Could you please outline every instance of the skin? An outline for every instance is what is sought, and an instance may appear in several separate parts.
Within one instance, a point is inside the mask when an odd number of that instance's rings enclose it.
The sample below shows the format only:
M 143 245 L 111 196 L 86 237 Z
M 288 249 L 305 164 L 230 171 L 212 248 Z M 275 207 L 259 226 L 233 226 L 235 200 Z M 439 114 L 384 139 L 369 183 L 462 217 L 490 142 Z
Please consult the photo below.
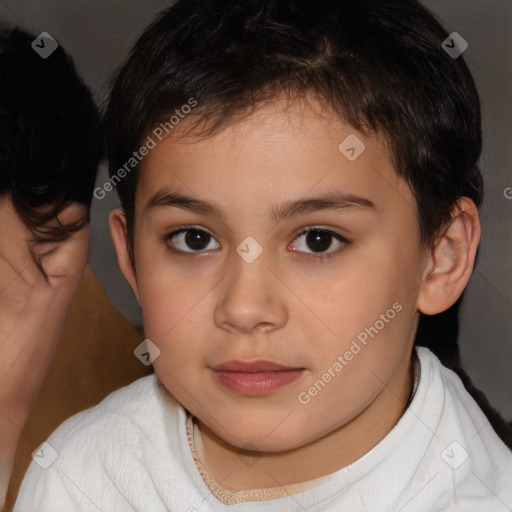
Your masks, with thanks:
M 153 364 L 162 383 L 198 420 L 204 444 L 204 463 L 217 482 L 232 490 L 272 487 L 310 480 L 333 472 L 357 460 L 383 439 L 401 417 L 411 390 L 410 359 L 420 310 L 431 315 L 449 308 L 461 294 L 472 271 L 480 230 L 477 208 L 465 197 L 455 205 L 453 221 L 430 249 L 422 246 L 419 239 L 415 200 L 406 182 L 397 176 L 383 137 L 364 135 L 341 123 L 312 99 L 299 104 L 277 99 L 209 138 L 174 135 L 162 141 L 146 156 L 136 193 L 135 218 L 135 270 L 130 264 L 126 240 L 126 220 L 120 208 L 110 214 L 110 225 L 120 267 L 142 308 L 146 336 L 162 351 Z M 306 370 L 294 383 L 262 396 L 247 396 L 226 389 L 215 380 L 211 367 L 234 359 L 249 361 L 262 359 Z M 298 401 L 298 394 L 309 389 L 351 345 L 352 341 L 398 301 L 403 309 L 305 406 Z M 373 208 L 357 206 L 307 212 L 277 222 L 268 215 L 271 207 L 295 200 L 316 197 L 333 189 L 371 201 Z M 151 197 L 163 189 L 221 204 L 225 218 L 172 206 L 144 209 Z M 334 255 L 323 261 L 310 259 L 320 251 L 300 231 L 318 226 L 343 236 L 349 243 L 343 244 L 328 236 L 321 252 Z M 192 225 L 212 234 L 200 250 L 186 244 L 183 235 L 164 240 L 174 229 Z M 352 163 L 337 148 L 348 135 L 355 133 L 367 149 Z M 250 235 L 264 250 L 250 265 L 236 253 L 237 246 Z M 258 457 L 251 465 L 239 456 Z
M 44 243 L 34 249 L 42 258 L 42 264 L 50 279 L 47 283 L 32 258 L 27 241 L 32 235 L 15 210 L 9 197 L 5 196 L 0 199 L 0 311 L 0 440 L 0 509 L 4 503 L 18 442 L 32 403 L 44 380 L 62 332 L 71 303 L 88 261 L 89 249 L 89 223 L 62 243 Z M 87 213 L 84 205 L 72 203 L 57 216 L 63 225 L 77 221 Z M 55 218 L 46 226 L 59 226 Z

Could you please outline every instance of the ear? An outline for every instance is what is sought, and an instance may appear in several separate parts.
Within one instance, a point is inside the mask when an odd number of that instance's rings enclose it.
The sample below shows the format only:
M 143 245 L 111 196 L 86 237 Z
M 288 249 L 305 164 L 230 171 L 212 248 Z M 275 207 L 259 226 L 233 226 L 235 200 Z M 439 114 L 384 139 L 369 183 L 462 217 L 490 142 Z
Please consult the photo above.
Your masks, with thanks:
M 452 211 L 452 219 L 449 225 L 437 239 L 429 255 L 418 299 L 417 309 L 425 314 L 432 315 L 445 311 L 457 301 L 466 286 L 473 271 L 476 254 L 481 235 L 481 226 L 477 206 L 468 198 L 464 197 L 458 200 Z
M 135 272 L 135 270 L 132 266 L 129 255 L 127 239 L 127 229 L 126 218 L 123 209 L 114 209 L 109 216 L 109 220 L 110 230 L 117 256 L 118 265 L 131 288 L 140 306 L 141 304 Z

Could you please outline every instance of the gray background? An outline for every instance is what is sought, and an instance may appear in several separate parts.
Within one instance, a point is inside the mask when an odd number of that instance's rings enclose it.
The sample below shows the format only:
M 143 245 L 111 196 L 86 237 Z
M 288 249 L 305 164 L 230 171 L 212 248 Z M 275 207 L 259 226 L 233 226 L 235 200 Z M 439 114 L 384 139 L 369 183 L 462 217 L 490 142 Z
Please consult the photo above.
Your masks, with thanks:
M 485 201 L 481 211 L 483 235 L 477 267 L 468 287 L 461 317 L 462 326 L 460 342 L 464 366 L 476 385 L 486 392 L 492 404 L 507 418 L 512 420 L 512 221 L 512 200 L 505 199 L 504 190 L 512 185 L 511 161 L 512 157 L 512 0 L 424 0 L 425 4 L 439 16 L 449 32 L 456 31 L 468 41 L 469 47 L 464 56 L 474 75 L 481 97 L 483 107 L 484 153 L 481 161 L 486 185 Z M 106 101 L 109 79 L 124 59 L 138 35 L 159 10 L 170 4 L 169 0 L 147 0 L 139 2 L 132 0 L 67 0 L 1 0 L 0 5 L 0 18 L 3 22 L 19 25 L 36 35 L 43 31 L 49 32 L 73 57 L 79 73 L 93 90 L 100 106 Z M 103 284 L 113 304 L 137 327 L 142 324 L 139 307 L 118 268 L 108 227 L 108 213 L 119 204 L 114 192 L 102 200 L 94 200 L 92 211 L 91 267 Z M 101 168 L 97 184 L 103 184 L 107 177 L 106 168 Z

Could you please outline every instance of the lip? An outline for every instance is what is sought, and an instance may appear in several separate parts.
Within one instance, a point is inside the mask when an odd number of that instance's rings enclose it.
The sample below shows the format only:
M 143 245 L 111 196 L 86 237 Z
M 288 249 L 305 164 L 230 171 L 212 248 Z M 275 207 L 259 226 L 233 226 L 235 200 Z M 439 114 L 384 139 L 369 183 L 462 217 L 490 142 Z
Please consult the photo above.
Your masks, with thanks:
M 277 390 L 294 382 L 304 374 L 305 368 L 290 367 L 281 365 L 270 361 L 259 360 L 257 361 L 230 361 L 211 368 L 215 380 L 224 387 L 238 394 L 253 396 L 259 396 L 267 394 Z
M 299 368 L 284 366 L 270 361 L 262 360 L 248 361 L 234 360 L 216 366 L 211 368 L 215 371 L 247 372 L 265 372 L 280 371 L 295 370 Z

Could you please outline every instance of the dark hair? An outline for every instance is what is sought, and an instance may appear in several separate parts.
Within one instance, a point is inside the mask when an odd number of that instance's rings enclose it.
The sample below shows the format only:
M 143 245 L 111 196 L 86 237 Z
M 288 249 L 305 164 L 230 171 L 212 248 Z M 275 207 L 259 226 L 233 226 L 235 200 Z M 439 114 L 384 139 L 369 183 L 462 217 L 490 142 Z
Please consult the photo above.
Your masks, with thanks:
M 44 60 L 31 46 L 36 37 L 18 28 L 3 28 L 0 32 L 0 196 L 9 196 L 15 209 L 34 237 L 32 243 L 64 240 L 80 229 L 90 220 L 88 215 L 74 223 L 53 228 L 44 225 L 59 214 L 69 204 L 75 201 L 86 206 L 89 212 L 99 161 L 104 152 L 101 119 L 89 89 L 78 76 L 72 60 L 60 46 Z M 31 246 L 32 255 L 41 272 L 47 278 L 39 258 Z
M 111 179 L 129 160 L 158 122 L 194 98 L 197 104 L 179 135 L 194 131 L 206 137 L 252 113 L 255 108 L 284 94 L 293 100 L 312 94 L 341 120 L 363 133 L 382 133 L 388 143 L 398 175 L 407 181 L 415 197 L 420 238 L 424 245 L 431 246 L 438 235 L 451 219 L 456 200 L 467 196 L 480 206 L 483 194 L 483 180 L 477 164 L 482 148 L 480 101 L 473 78 L 463 58 L 453 58 L 441 47 L 448 34 L 432 13 L 415 0 L 214 0 L 181 0 L 161 13 L 139 38 L 113 83 L 110 100 L 106 111 L 107 151 Z M 135 195 L 140 169 L 138 163 L 116 186 L 127 221 L 128 248 L 134 269 L 133 239 Z M 441 361 L 446 360 L 443 348 L 436 347 Z M 446 352 L 447 358 L 453 351 L 453 347 Z M 422 318 L 420 325 L 430 322 Z M 450 312 L 457 315 L 456 306 Z
M 416 198 L 421 239 L 428 244 L 451 217 L 452 208 L 458 197 L 467 196 L 480 206 L 483 190 L 482 179 L 477 163 L 482 147 L 479 98 L 473 79 L 462 57 L 454 59 L 440 46 L 448 34 L 430 12 L 414 0 L 337 0 L 289 2 L 285 0 L 181 0 L 161 14 L 142 34 L 115 80 L 106 114 L 108 136 L 107 149 L 111 177 L 127 162 L 154 125 L 166 114 L 196 98 L 200 104 L 192 111 L 197 123 L 190 123 L 192 129 L 202 122 L 207 135 L 248 114 L 258 105 L 284 93 L 292 97 L 314 94 L 343 120 L 358 130 L 380 132 L 385 135 L 393 154 L 398 174 L 407 180 Z M 134 200 L 139 168 L 135 169 L 116 186 L 127 220 L 130 244 L 133 249 Z

